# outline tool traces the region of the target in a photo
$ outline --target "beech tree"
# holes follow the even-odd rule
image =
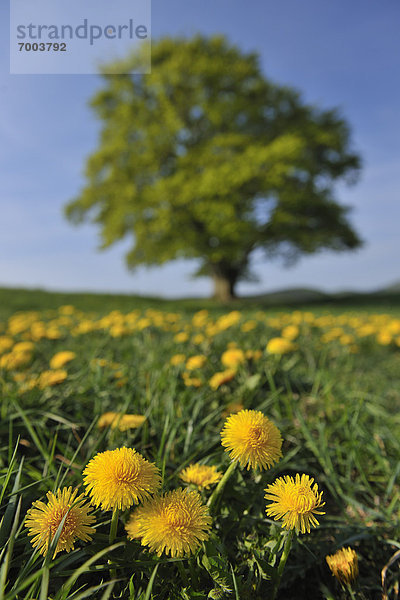
[[[104,75],[104,85],[90,102],[102,125],[98,149],[87,160],[85,184],[78,197],[67,204],[66,215],[74,224],[90,220],[100,227],[102,249],[128,236],[132,239],[132,246],[126,257],[129,267],[157,265],[176,259],[197,259],[199,264],[197,274],[211,276],[215,284],[215,296],[225,302],[234,296],[237,281],[251,276],[250,261],[255,250],[262,250],[268,258],[280,256],[288,262],[323,249],[339,251],[356,248],[361,242],[348,220],[348,209],[336,201],[333,192],[334,183],[341,178],[352,184],[359,168],[360,158],[351,150],[349,127],[336,110],[323,110],[306,104],[297,91],[270,81],[263,75],[257,54],[242,52],[222,37],[196,37],[189,39],[162,39],[152,45],[152,71],[150,75]],[[133,68],[136,59],[133,55],[125,60],[126,73]]]

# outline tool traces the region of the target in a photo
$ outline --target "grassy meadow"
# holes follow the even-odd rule
[[[399,550],[400,396],[400,303],[394,298],[353,298],[284,306],[261,299],[221,307],[211,301],[167,301],[119,296],[57,294],[0,289],[0,374],[1,398],[0,449],[0,600],[128,599],[132,600],[199,599],[298,599],[397,599],[399,569],[395,554]],[[157,555],[141,529],[129,539],[125,527],[139,504],[118,512],[92,504],[91,540],[76,539],[69,552],[57,548],[76,503],[57,518],[48,538],[42,540],[48,551],[40,553],[24,521],[34,502],[48,503],[47,493],[70,487],[85,493],[83,470],[100,453],[125,447],[132,448],[159,470],[161,494],[181,488],[192,490],[212,519],[203,539],[188,538],[190,550],[181,555],[168,551],[169,538]],[[281,457],[268,468],[253,469],[236,463],[221,442],[221,432],[227,419],[246,411],[261,411],[279,430],[283,440]],[[308,533],[283,528],[284,520],[266,515],[265,489],[280,477],[305,474],[313,478],[324,503]],[[344,547],[354,549],[359,564],[344,581],[333,575],[325,559]],[[207,486],[182,478],[182,471],[196,463],[213,467],[219,478]],[[289,555],[289,535],[294,534]]]

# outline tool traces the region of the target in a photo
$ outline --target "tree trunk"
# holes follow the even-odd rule
[[[229,277],[219,274],[213,274],[214,288],[214,292],[213,297],[217,300],[224,303],[228,303],[232,301],[235,297],[235,290],[236,278]]]

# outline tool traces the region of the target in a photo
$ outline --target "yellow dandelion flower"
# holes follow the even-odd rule
[[[226,369],[225,371],[217,372],[209,379],[209,383],[210,387],[214,390],[218,389],[222,385],[230,381],[235,377],[236,373],[236,369]]]
[[[115,338],[124,336],[125,335],[129,333],[129,329],[122,324],[116,324],[112,326],[111,326],[109,330],[111,336]]]
[[[238,311],[233,311],[224,315],[223,315],[217,319],[216,324],[217,327],[219,331],[222,331],[227,329],[235,324],[239,321],[241,317],[241,313]]]
[[[260,411],[250,410],[243,410],[238,413],[230,415],[225,422],[224,427],[221,433],[222,444],[230,453],[231,459],[239,461],[241,466],[247,465],[247,469],[260,467],[265,469],[269,468],[281,458],[282,454],[281,452],[282,440],[279,429]]]
[[[95,358],[90,361],[90,365],[92,368],[101,367],[105,367],[109,364],[107,360],[103,358]]]
[[[340,344],[346,346],[350,345],[354,343],[354,336],[349,334],[343,334],[339,339]]]
[[[38,380],[40,379],[36,376],[34,375],[32,376],[27,376],[24,381],[18,382],[20,383],[19,388],[19,390],[18,390],[20,394],[24,393],[33,389],[38,385]]]
[[[130,514],[129,520],[126,525],[125,529],[130,540],[139,539],[141,538],[141,528],[140,530],[141,520],[140,518],[142,511],[138,509],[142,509],[144,505],[142,505],[135,509],[133,513]]]
[[[23,382],[27,379],[28,375],[26,372],[18,373],[13,374],[13,380],[18,383],[22,383]]]
[[[67,371],[62,369],[56,370],[50,370],[44,371],[39,375],[38,380],[38,386],[42,389],[62,383],[67,377]]]
[[[118,370],[113,373],[113,378],[116,379],[120,379],[124,377],[124,373],[123,370]]]
[[[100,429],[103,429],[111,425],[113,429],[117,426],[116,423],[120,414],[112,411],[108,411],[110,412],[103,413],[100,417],[97,423],[97,427]]]
[[[124,431],[140,427],[146,420],[146,417],[143,415],[130,414],[126,414],[121,416],[118,426],[120,431]]]
[[[222,477],[222,473],[218,471],[215,466],[202,465],[197,463],[190,465],[185,469],[181,472],[180,477],[183,481],[197,485],[201,489],[205,489],[210,487],[210,485],[217,483]]]
[[[145,416],[141,415],[128,414],[118,413],[110,411],[103,414],[99,419],[97,425],[99,429],[102,429],[109,426],[113,429],[117,428],[121,431],[127,431],[125,430],[136,428],[140,426],[145,422],[146,418]]]
[[[241,326],[241,330],[244,332],[248,332],[252,330],[257,327],[257,321],[253,320],[251,320],[244,322]]]
[[[297,338],[299,334],[299,329],[297,325],[289,325],[285,327],[284,327],[281,332],[281,337],[287,340],[291,341]]]
[[[185,332],[178,332],[174,337],[174,341],[178,343],[182,343],[188,340],[189,335]]]
[[[61,333],[59,329],[56,327],[49,327],[45,332],[44,338],[55,340],[53,339],[58,339],[61,337]]]
[[[66,364],[71,361],[76,357],[76,353],[71,351],[63,351],[56,353],[50,360],[50,368],[53,369],[60,369]]]
[[[206,339],[204,335],[202,334],[197,334],[192,338],[192,342],[195,344],[202,344],[205,340]]]
[[[381,345],[390,345],[392,341],[392,335],[389,331],[385,330],[383,330],[377,334],[376,338],[377,342]]]
[[[296,346],[293,342],[287,339],[280,337],[276,337],[270,339],[267,344],[266,349],[267,353],[272,354],[276,354],[280,355],[285,354],[291,351],[295,350]]]
[[[376,328],[371,324],[366,324],[364,325],[363,325],[358,328],[356,334],[357,332],[358,337],[366,337],[372,335],[376,332]]]
[[[200,378],[196,377],[191,377],[189,372],[184,372],[182,375],[183,380],[186,387],[191,387],[189,386],[195,387],[199,387],[202,385],[202,381]]]
[[[63,518],[67,513],[54,555],[63,550],[69,552],[74,549],[75,540],[89,541],[95,530],[91,525],[95,522],[94,516],[89,513],[90,508],[83,494],[77,496],[78,490],[71,487],[56,490],[56,495],[50,491],[47,494],[48,503],[37,501],[33,503],[32,508],[28,510],[25,525],[28,529],[28,536],[32,537],[31,542],[33,546],[38,548],[39,552],[44,556],[47,552],[49,540],[53,539]]]
[[[88,320],[83,320],[79,322],[75,328],[71,330],[71,335],[76,336],[89,333],[95,329],[95,324],[91,321],[87,319]]]
[[[139,330],[143,330],[151,326],[152,323],[150,319],[148,318],[142,318],[138,320],[136,326]]]
[[[246,358],[249,359],[256,361],[260,359],[261,358],[263,353],[262,352],[261,350],[247,350],[245,354]]]
[[[26,366],[30,361],[31,363],[32,355],[30,352],[16,352],[12,351],[12,352],[4,354],[0,357],[0,368],[5,368],[3,369],[9,370],[18,369]]]
[[[85,485],[91,497],[91,503],[105,510],[117,509],[124,510],[134,504],[145,500],[159,488],[160,484],[159,469],[153,464],[149,462],[139,453],[134,449],[124,447],[100,453],[90,460],[83,472]]]
[[[24,342],[19,342],[14,345],[12,351],[14,353],[18,352],[16,353],[23,352],[21,353],[28,352],[32,352],[35,348],[35,346],[33,342],[27,341],[22,341]]]
[[[188,371],[199,369],[203,367],[207,360],[205,356],[203,355],[196,355],[188,358],[185,366]]]
[[[65,315],[72,315],[76,310],[74,306],[72,305],[63,305],[58,308],[59,313]]]
[[[295,478],[288,476],[281,477],[267,487],[265,498],[271,500],[271,504],[267,505],[266,510],[267,515],[277,520],[282,519],[284,529],[296,529],[297,533],[301,530],[301,533],[310,532],[311,526],[315,527],[320,524],[314,515],[321,515],[326,514],[319,510],[326,503],[322,501],[322,492],[318,492],[318,485],[314,483],[314,479],[304,474],[300,475],[296,474]]]
[[[358,575],[358,558],[356,553],[352,548],[348,547],[339,550],[333,555],[326,556],[326,561],[332,573],[332,575],[336,577],[340,583],[346,584],[350,584],[354,582]]]
[[[148,546],[150,550],[160,556],[164,552],[174,557],[179,557],[193,553],[204,540],[208,539],[211,520],[207,507],[202,503],[200,495],[195,491],[188,491],[180,488],[161,496],[157,496],[137,508],[134,512],[126,526],[126,530],[130,539],[140,537],[142,546]]]
[[[171,365],[176,366],[181,364],[184,363],[186,359],[186,355],[184,354],[176,354],[171,357],[170,362]]]
[[[14,342],[13,338],[6,336],[0,336],[0,354],[3,352],[8,350],[12,348],[14,344]]]
[[[222,354],[221,359],[222,364],[226,367],[231,368],[236,368],[245,361],[245,356],[243,351],[238,348],[232,348],[227,350]]]
[[[192,320],[193,325],[196,327],[203,327],[207,321],[208,317],[208,311],[204,309],[202,309],[194,314]]]
[[[387,330],[391,332],[392,334],[397,335],[395,334],[400,334],[400,319],[394,319],[389,322],[387,326]]]

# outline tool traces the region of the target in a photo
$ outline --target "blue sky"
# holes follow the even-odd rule
[[[306,101],[324,108],[338,107],[353,129],[353,147],[363,157],[363,168],[359,182],[353,187],[337,186],[336,195],[340,202],[353,206],[351,221],[366,243],[358,252],[340,254],[324,253],[304,258],[293,268],[286,269],[279,263],[265,262],[256,258],[254,266],[260,278],[259,285],[241,284],[238,293],[255,293],[289,287],[310,286],[332,291],[346,289],[371,290],[400,280],[399,260],[400,250],[400,117],[400,3],[396,0],[359,0],[330,2],[318,0],[250,0],[204,0],[197,2],[182,0],[152,0],[152,36],[222,33],[244,50],[259,52],[264,73],[277,82],[294,86],[301,91]],[[65,290],[119,291],[173,297],[178,296],[209,295],[212,285],[205,279],[193,280],[190,276],[196,266],[191,262],[176,262],[157,269],[140,269],[132,274],[125,269],[123,256],[126,246],[123,242],[105,252],[97,252],[98,237],[95,226],[87,225],[75,228],[64,220],[62,206],[77,194],[82,184],[85,157],[95,148],[100,126],[86,104],[102,83],[96,75],[9,75],[9,13],[7,0],[0,0],[0,25],[1,31],[0,78],[0,286],[38,287]]]

